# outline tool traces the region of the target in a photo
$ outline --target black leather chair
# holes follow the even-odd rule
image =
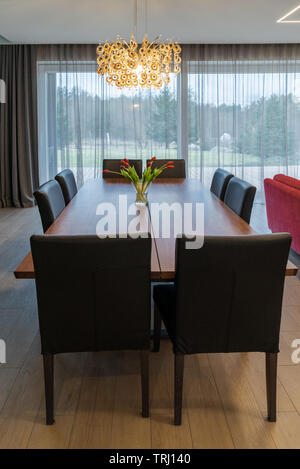
[[[109,170],[119,172],[120,170],[120,165],[122,160],[116,159],[104,159],[103,162],[103,170]],[[140,179],[142,176],[142,160],[130,160],[132,159],[128,160],[130,166],[134,166],[137,173]],[[108,173],[103,173],[103,178],[118,178],[123,177],[116,174]]]
[[[256,187],[252,186],[248,182],[236,177],[234,177],[229,180],[225,194],[224,203],[229,207],[244,220],[249,224],[255,196],[256,192]]]
[[[143,417],[149,417],[149,376],[148,364],[150,341],[150,277],[151,237],[134,239],[128,238],[100,239],[96,236],[44,236],[31,236],[31,247],[35,271],[39,320],[44,367],[46,402],[46,423],[50,425],[54,422],[53,385],[54,355],[60,353],[113,350],[137,350],[141,351],[142,413]]]
[[[34,192],[34,196],[38,206],[40,214],[44,232],[46,232],[51,225],[59,215],[65,207],[65,203],[62,191],[58,181],[52,180],[40,186],[38,190]]]
[[[181,421],[184,354],[247,352],[264,352],[266,356],[266,366],[268,417],[270,421],[276,421],[276,381],[282,301],[285,273],[291,241],[290,234],[272,234],[264,235],[229,237],[205,237],[203,248],[196,250],[185,249],[185,238],[177,239],[176,248],[176,279],[174,284],[154,286],[155,317],[154,352],[159,350],[161,317],[163,320],[172,343],[175,356],[175,425],[180,425]]]
[[[55,178],[60,185],[60,186],[62,190],[66,206],[68,204],[77,193],[78,192],[77,185],[75,179],[74,174],[70,169],[66,169],[61,172],[57,174]]]
[[[159,168],[170,161],[173,161],[175,167],[171,169],[167,169],[161,173],[158,177],[159,178],[186,178],[186,173],[185,160],[183,159],[176,159],[172,160],[170,157],[170,159],[158,159],[152,162],[152,168]],[[151,160],[147,160],[147,164],[149,161]]]
[[[212,181],[210,190],[221,200],[223,201],[228,183],[229,183],[230,179],[234,177],[234,175],[224,169],[218,168],[215,172]]]

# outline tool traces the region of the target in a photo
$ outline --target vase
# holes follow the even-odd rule
[[[146,205],[148,204],[147,193],[135,187],[136,193],[136,198],[135,203],[139,205]]]

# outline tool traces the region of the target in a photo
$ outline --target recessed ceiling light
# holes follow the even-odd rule
[[[0,35],[0,44],[3,44],[11,42],[3,36]]]
[[[300,19],[298,20],[290,20],[286,19],[288,18],[294,14],[294,13],[300,9],[300,5],[298,5],[298,6],[286,14],[281,18],[277,20],[277,23],[300,23]]]

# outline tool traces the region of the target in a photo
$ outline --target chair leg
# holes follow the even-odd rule
[[[277,380],[277,353],[266,353],[266,384],[267,398],[268,420],[271,422],[276,422],[276,402]]]
[[[153,352],[159,352],[160,348],[161,328],[161,326],[162,322],[160,312],[155,302],[154,305],[154,326],[153,345]]]
[[[141,374],[141,378],[142,398],[142,416],[145,418],[149,417],[149,350],[143,350],[140,352]]]
[[[54,358],[53,354],[43,354],[44,374],[45,391],[46,409],[46,424],[51,425],[55,422],[54,419]]]
[[[174,378],[174,388],[175,386],[174,393],[174,425],[181,425],[182,407],[183,382],[184,368],[184,355],[182,354],[175,355],[174,358],[175,369]]]

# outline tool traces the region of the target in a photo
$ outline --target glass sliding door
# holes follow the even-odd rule
[[[97,75],[94,62],[48,62],[38,62],[39,145],[40,181],[42,183],[52,178],[62,169],[71,168],[76,175],[79,186],[88,178],[92,178],[101,176],[103,158],[128,158],[145,160],[154,156],[158,158],[177,158],[178,148],[178,121],[177,76],[172,76],[168,87],[145,90],[125,89],[121,90],[106,83],[105,79]]]
[[[296,177],[300,177],[300,135],[298,130],[300,123],[300,63],[273,61],[190,61],[188,67],[188,156],[190,176],[201,178],[208,186],[216,167],[222,167],[255,185],[258,190],[257,200],[263,200],[263,180],[280,172]]]
[[[145,160],[153,156],[160,158],[186,158],[189,177],[199,178],[209,187],[213,173],[217,167],[223,167],[256,186],[258,190],[258,200],[263,201],[263,179],[280,172],[296,177],[300,175],[300,62],[295,60],[191,60],[184,59],[180,76],[172,76],[169,86],[158,89],[119,89],[106,83],[105,78],[97,76],[95,61],[38,61],[39,151],[40,183],[45,182],[62,169],[69,167],[75,172],[79,186],[87,179],[101,176],[103,158],[141,158]]]

